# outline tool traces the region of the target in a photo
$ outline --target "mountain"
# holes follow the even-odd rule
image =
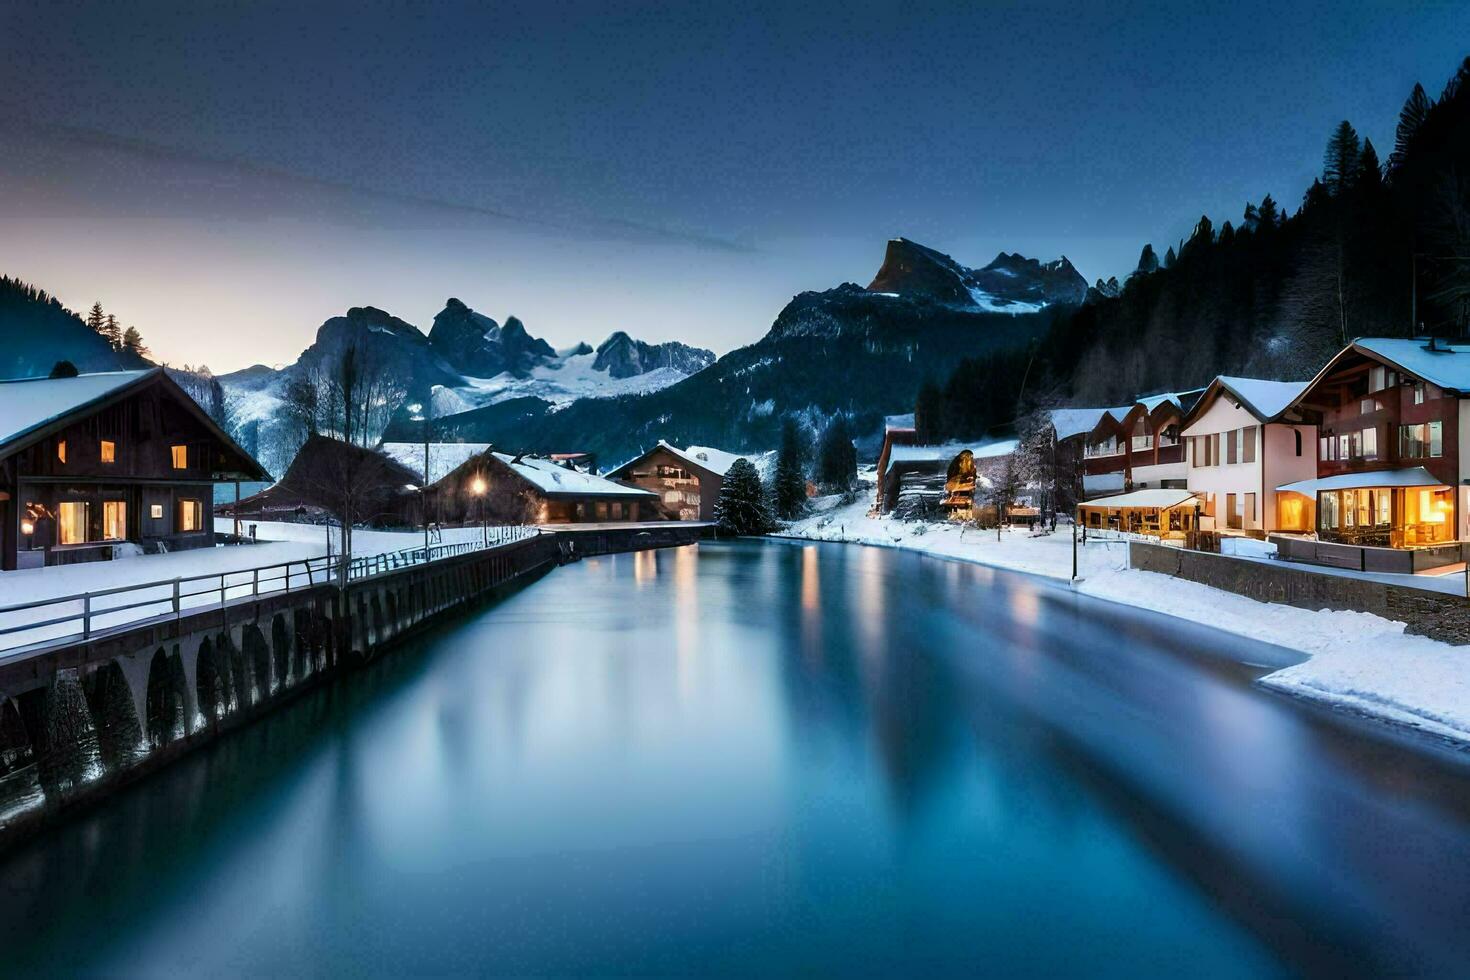
[[[44,291],[14,278],[0,277],[0,379],[46,375],[58,360],[71,360],[82,372],[140,368],[150,363],[131,352],[114,350],[106,340],[87,326],[82,319]]]
[[[662,438],[744,452],[766,449],[776,444],[782,416],[796,414],[815,430],[839,411],[851,414],[858,429],[876,433],[884,415],[912,410],[916,390],[925,379],[943,380],[962,359],[991,351],[1024,348],[1045,333],[1056,316],[1085,295],[1087,284],[1065,260],[1047,264],[1006,254],[982,270],[968,270],[940,252],[900,239],[890,243],[881,269],[869,289],[850,282],[827,290],[803,292],[790,301],[758,342],[731,352],[680,382],[648,393],[554,403],[521,386],[517,396],[437,420],[435,438],[490,442],[510,448],[554,451],[587,450],[614,464]],[[417,426],[399,417],[390,427],[388,438],[412,438]],[[619,340],[613,348],[630,353],[630,344]]]
[[[372,306],[356,307],[325,321],[296,362],[277,370],[260,364],[220,377],[246,448],[252,449],[273,472],[283,471],[304,435],[285,414],[287,390],[293,381],[309,380],[322,389],[346,350],[355,347],[364,376],[385,379],[383,389],[392,404],[382,405],[375,395],[368,395],[374,406],[363,409],[366,438],[375,438],[396,410],[408,425],[405,403],[429,401],[434,417],[459,416],[499,402],[531,398],[551,409],[584,398],[649,392],[673,384],[713,362],[714,353],[678,343],[648,344],[617,330],[597,349],[583,342],[560,352],[530,333],[520,319],[510,315],[502,324],[450,297],[427,333],[405,320]]]
[[[950,256],[903,238],[890,239],[882,266],[867,290],[909,296],[923,296],[948,305],[1001,313],[1034,313],[1049,305],[1081,303],[1089,286],[1065,256],[1046,264],[1017,254],[1001,252],[991,263],[977,270],[962,266]]]

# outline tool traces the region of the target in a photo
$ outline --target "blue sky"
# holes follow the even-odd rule
[[[1089,279],[1127,273],[1145,240],[1164,248],[1206,211],[1219,224],[1268,191],[1293,207],[1316,170],[1331,126],[1347,117],[1388,156],[1397,109],[1416,80],[1434,95],[1468,50],[1470,6],[1457,4],[716,4],[278,4],[59,3],[8,6],[0,49],[0,271],[38,282],[78,309],[97,299],[144,332],[160,356],[227,369],[293,359],[322,320],[353,305],[376,304],[424,327],[451,294],[498,319],[513,312],[558,346],[624,329],[647,340],[681,339],[723,351],[757,339],[793,293],[872,277],[888,237],[904,234],[980,266],[1004,248],[1048,259],[1066,253]]]

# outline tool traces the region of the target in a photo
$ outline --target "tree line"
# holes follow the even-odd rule
[[[95,301],[84,320],[87,327],[106,341],[113,351],[121,353],[128,353],[142,360],[148,359],[151,353],[138,329],[130,325],[124,328],[114,314],[105,312],[100,301]]]

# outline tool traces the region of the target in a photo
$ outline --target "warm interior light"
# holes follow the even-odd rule
[[[20,527],[21,533],[28,536],[34,532],[34,524],[30,521],[22,521]]]
[[[472,480],[470,486],[471,493],[477,496],[482,495],[486,492],[486,484],[482,477],[477,475]]]

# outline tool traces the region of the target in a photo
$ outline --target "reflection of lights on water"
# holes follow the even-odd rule
[[[1036,626],[1040,618],[1040,599],[1037,593],[1027,589],[1018,589],[1010,593],[1010,609],[1015,620],[1028,626]]]
[[[876,548],[862,548],[858,551],[860,571],[857,577],[857,610],[862,648],[861,652],[865,661],[878,662],[885,650],[887,636],[885,619],[886,611],[885,579],[883,574],[885,557]]]
[[[673,549],[674,630],[677,677],[681,699],[690,696],[694,684],[693,670],[697,661],[699,621],[698,590],[696,581],[697,551],[695,545]]]
[[[649,584],[657,578],[657,561],[656,552],[652,550],[636,552],[634,558],[634,573],[635,583],[640,587]]]
[[[817,548],[814,544],[803,548],[802,563],[801,598],[802,607],[807,610],[817,610],[820,604],[818,559]]]

